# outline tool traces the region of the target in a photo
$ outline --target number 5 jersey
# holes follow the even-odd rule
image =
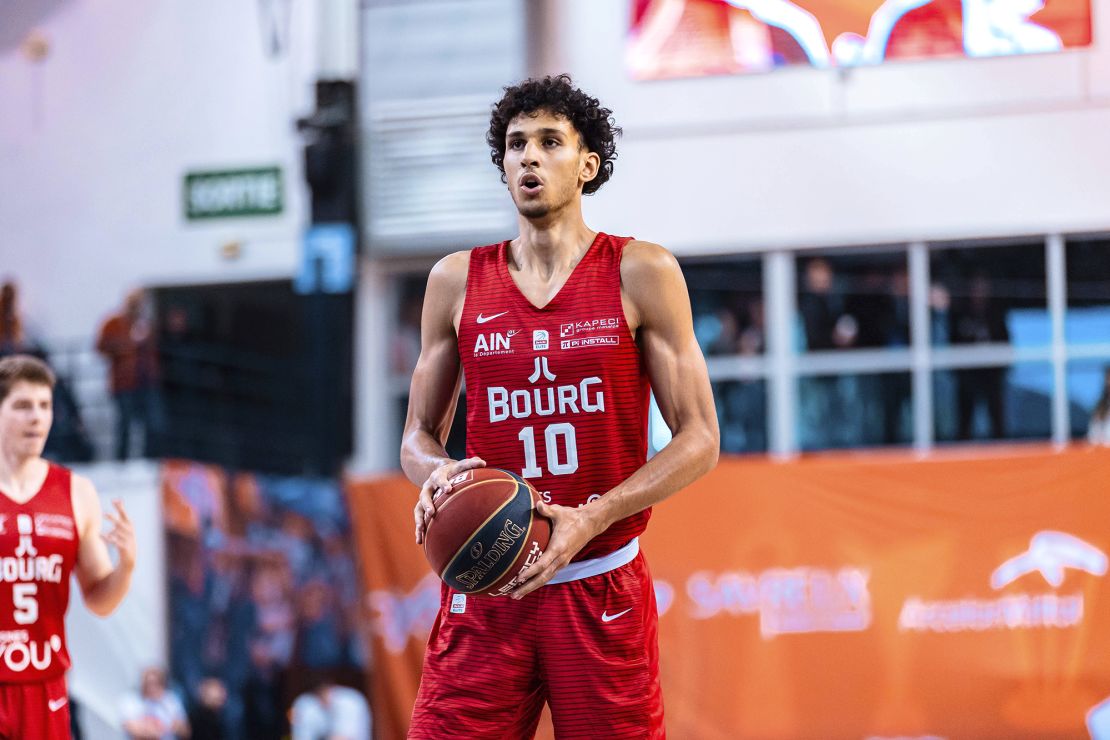
[[[20,504],[0,494],[0,683],[38,682],[62,676],[70,665],[65,641],[64,618],[68,605],[71,573],[77,558],[78,538],[71,497],[71,474],[68,469],[51,464],[41,489],[28,501]]]

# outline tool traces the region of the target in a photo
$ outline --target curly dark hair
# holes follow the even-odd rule
[[[623,131],[615,123],[610,109],[602,107],[598,99],[590,96],[575,87],[569,75],[560,74],[539,79],[528,79],[514,86],[506,87],[503,97],[493,105],[486,140],[491,149],[491,159],[501,172],[502,182],[506,182],[504,163],[507,130],[510,122],[521,113],[529,114],[543,110],[566,118],[574,126],[588,150],[599,155],[601,161],[596,177],[583,185],[583,193],[589,195],[595,192],[611,178],[617,154],[615,140]]]

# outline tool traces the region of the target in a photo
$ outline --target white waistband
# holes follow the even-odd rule
[[[639,553],[638,537],[632,539],[629,543],[607,555],[597,558],[570,563],[558,571],[548,583],[557,584],[569,582],[602,574],[623,566],[632,561]]]

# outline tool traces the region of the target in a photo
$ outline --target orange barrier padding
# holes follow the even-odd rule
[[[668,731],[672,737],[712,740],[719,738],[1110,738],[1110,449],[1075,448],[1061,451],[1030,447],[917,458],[910,454],[828,456],[783,463],[762,459],[723,459],[715,471],[657,507],[642,544],[654,575],[660,611],[662,669]],[[417,489],[399,476],[349,482],[348,490],[372,620],[373,677],[371,689],[379,738],[404,737],[417,687],[423,647],[438,607],[438,582],[413,539],[412,509]]]

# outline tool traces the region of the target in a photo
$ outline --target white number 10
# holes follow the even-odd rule
[[[554,475],[565,475],[573,473],[578,469],[578,459],[575,430],[571,423],[557,423],[545,427],[544,438],[548,470]],[[534,428],[529,426],[522,428],[517,438],[524,442],[525,466],[521,473],[524,478],[540,477],[544,472],[538,465]],[[563,437],[565,450],[565,461],[559,460],[558,442],[560,436]]]

